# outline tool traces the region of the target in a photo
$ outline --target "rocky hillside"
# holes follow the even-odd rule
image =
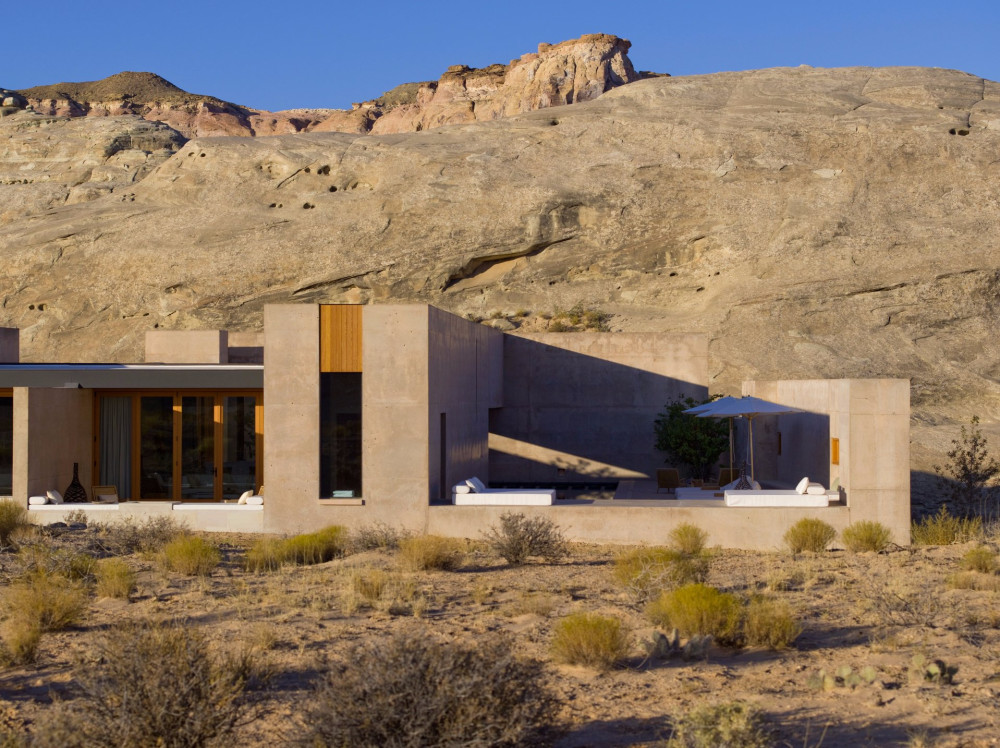
[[[992,430],[1000,419],[1000,266],[995,241],[1000,232],[1000,84],[955,71],[909,68],[821,70],[804,67],[636,81],[584,103],[415,133],[384,136],[313,132],[267,138],[201,138],[192,140],[135,184],[104,198],[18,217],[0,228],[5,280],[0,324],[21,326],[26,359],[125,360],[139,357],[143,332],[152,327],[258,329],[267,302],[427,300],[458,313],[486,317],[526,310],[532,325],[544,314],[578,305],[607,312],[614,330],[702,331],[710,335],[712,389],[733,392],[746,377],[900,376],[913,379],[913,466],[920,471],[940,459],[954,423],[977,412]],[[21,172],[44,174],[40,165]]]
[[[190,94],[155,74],[124,72],[96,82],[51,84],[23,90],[19,92],[38,113],[68,117],[102,117],[131,114],[169,125],[188,138],[226,135],[249,136],[315,131],[386,134],[418,131],[449,124],[488,120],[537,109],[591,100],[608,89],[640,79],[626,55],[631,43],[613,36],[594,34],[557,44],[540,44],[537,53],[528,53],[506,65],[495,64],[479,70],[459,64],[448,69],[439,81],[404,84],[378,98],[353,106],[352,110],[324,109],[297,109],[278,112],[250,109],[209,96]]]

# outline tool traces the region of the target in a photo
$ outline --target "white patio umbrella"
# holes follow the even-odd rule
[[[743,397],[725,397],[697,407],[698,412],[694,413],[697,417],[731,418],[742,417],[748,420],[747,460],[751,467],[751,480],[754,480],[753,429],[753,419],[761,415],[778,415],[803,412],[799,409],[750,396]]]

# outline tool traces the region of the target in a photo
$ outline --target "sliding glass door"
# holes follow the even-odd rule
[[[115,485],[121,498],[195,501],[233,499],[247,490],[255,490],[262,482],[261,454],[262,436],[262,395],[259,391],[241,392],[119,392],[99,391],[96,411],[98,443],[95,471],[103,485]]]

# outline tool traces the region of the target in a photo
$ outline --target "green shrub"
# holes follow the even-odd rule
[[[676,628],[681,635],[686,637],[710,635],[717,642],[724,645],[735,645],[741,642],[742,608],[739,598],[703,584],[697,583],[664,592],[647,607],[647,615],[654,624],[665,629]]]
[[[873,521],[863,520],[849,524],[842,532],[840,537],[846,548],[853,553],[869,551],[881,552],[887,549],[892,542],[890,530],[880,523]]]
[[[74,625],[81,619],[87,605],[87,593],[82,583],[64,576],[44,571],[37,571],[28,574],[10,586],[6,598],[6,602],[10,612],[10,620],[18,619],[29,626],[36,625],[41,632],[62,630]]]
[[[502,557],[512,566],[523,565],[530,556],[540,557],[550,562],[557,561],[567,553],[566,543],[558,526],[550,518],[539,516],[529,518],[521,513],[506,512],[501,515],[499,526],[492,526],[485,535],[485,541],[492,552]]]
[[[112,557],[101,560],[98,564],[96,571],[96,591],[99,596],[114,598],[128,599],[136,587],[136,577],[135,573],[123,558]]]
[[[189,576],[209,576],[221,561],[221,555],[219,550],[215,545],[204,539],[193,535],[186,535],[177,538],[168,543],[163,550],[163,557],[165,568]]]
[[[829,524],[819,519],[811,518],[802,518],[792,525],[785,533],[784,540],[792,553],[799,553],[803,551],[808,551],[818,553],[825,551],[836,536],[836,530]]]
[[[302,565],[309,565],[327,562],[344,554],[348,541],[348,534],[344,527],[337,525],[331,525],[315,532],[297,535],[286,539],[282,542],[281,549],[282,561]]]
[[[675,723],[673,734],[667,744],[668,748],[770,748],[775,742],[760,712],[753,707],[737,702],[697,707]]]
[[[961,566],[964,570],[980,572],[990,574],[995,573],[997,569],[997,560],[996,555],[992,550],[985,546],[978,546],[967,551],[963,556],[961,562]]]
[[[566,663],[582,665],[602,670],[610,668],[625,658],[629,652],[629,633],[618,618],[591,613],[582,612],[572,614],[563,618],[555,625],[552,646],[552,653],[556,660]]]
[[[10,499],[1,499],[0,504],[0,547],[5,547],[11,545],[11,536],[18,530],[31,524],[28,518],[28,510],[20,504]]]
[[[277,571],[283,566],[283,541],[275,538],[262,538],[255,541],[248,550],[244,559],[244,567],[246,571],[254,573]]]
[[[558,704],[545,685],[541,663],[519,659],[512,641],[491,634],[467,643],[444,640],[419,629],[359,644],[347,653],[343,665],[329,672],[306,703],[303,732],[296,743],[312,748],[349,746],[360,748],[391,746],[512,746],[537,744]]]
[[[924,517],[922,520],[913,522],[911,526],[911,535],[913,543],[919,545],[946,545],[978,539],[983,536],[983,520],[979,517],[955,517],[949,514],[946,506],[942,505],[936,515]]]
[[[422,535],[404,539],[400,543],[400,562],[406,568],[414,571],[429,570],[454,570],[460,566],[464,555],[462,542],[455,539],[431,535]]]
[[[691,523],[682,523],[670,531],[668,535],[668,545],[676,551],[689,556],[696,556],[703,553],[708,536],[706,532]]]
[[[633,595],[638,601],[643,602],[658,594],[661,590],[697,582],[704,582],[708,577],[709,563],[707,555],[689,556],[673,548],[655,547],[641,547],[623,553],[615,558],[612,573],[617,582]]]
[[[185,624],[171,626],[143,623],[115,628],[97,647],[97,656],[76,673],[76,698],[62,709],[52,711],[36,723],[35,736],[41,745],[87,746],[161,746],[165,748],[184,748],[219,743],[254,715],[247,689],[255,685],[256,671],[253,659],[247,652],[236,656],[217,656],[203,635]]]
[[[786,602],[760,597],[752,599],[746,609],[743,630],[745,640],[748,645],[763,647],[774,650],[780,650],[789,647],[803,630]]]

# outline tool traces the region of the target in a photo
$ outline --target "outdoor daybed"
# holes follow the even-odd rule
[[[473,477],[453,487],[453,505],[553,505],[556,493],[555,489],[488,489],[478,478]]]
[[[819,484],[810,482],[807,476],[792,490],[776,490],[772,489],[750,490],[724,490],[725,506],[752,507],[824,507],[829,506],[830,501],[839,498],[839,491],[829,491]]]

